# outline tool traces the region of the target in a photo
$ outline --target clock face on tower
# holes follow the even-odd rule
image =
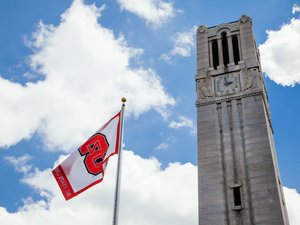
[[[214,81],[215,89],[216,96],[221,96],[235,94],[239,92],[240,92],[240,84],[239,73],[229,73],[231,74],[226,74],[216,77]]]

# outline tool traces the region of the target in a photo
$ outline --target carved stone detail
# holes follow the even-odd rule
[[[253,68],[247,69],[245,68],[240,71],[240,74],[243,81],[243,91],[251,90],[255,89],[259,87],[259,73],[258,68]]]
[[[242,15],[239,21],[244,24],[244,23],[251,22],[251,18],[245,15]]]
[[[197,95],[198,99],[205,99],[213,97],[212,84],[212,79],[210,78],[202,78],[197,80]]]
[[[207,27],[205,26],[199,26],[197,30],[199,34],[200,33],[203,33],[207,31]]]
[[[219,103],[224,102],[235,100],[236,100],[248,97],[253,96],[263,95],[263,91],[259,91],[255,92],[244,94],[233,96],[225,98],[223,98],[215,100],[209,100],[204,102],[196,101],[196,105],[197,107],[206,105],[215,104]]]

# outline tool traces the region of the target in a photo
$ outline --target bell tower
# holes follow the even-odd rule
[[[247,16],[241,16],[240,20],[211,27],[201,26],[197,28],[197,65],[196,84],[197,96],[196,105],[197,109],[198,169],[199,225],[289,225],[275,151],[269,105],[261,68],[259,54],[252,31],[252,19]]]

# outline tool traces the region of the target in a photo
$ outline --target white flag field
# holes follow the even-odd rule
[[[122,110],[120,111],[102,127],[74,152],[52,171],[55,178],[66,200],[70,199],[96,184],[100,183],[104,179],[105,170],[109,157],[119,152],[120,131],[121,129],[120,123]]]

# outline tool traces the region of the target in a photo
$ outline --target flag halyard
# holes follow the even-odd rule
[[[103,180],[106,167],[110,156],[119,153],[119,146],[121,127],[121,110],[103,126],[74,152],[52,171],[55,178],[66,200],[68,200],[74,197]]]

